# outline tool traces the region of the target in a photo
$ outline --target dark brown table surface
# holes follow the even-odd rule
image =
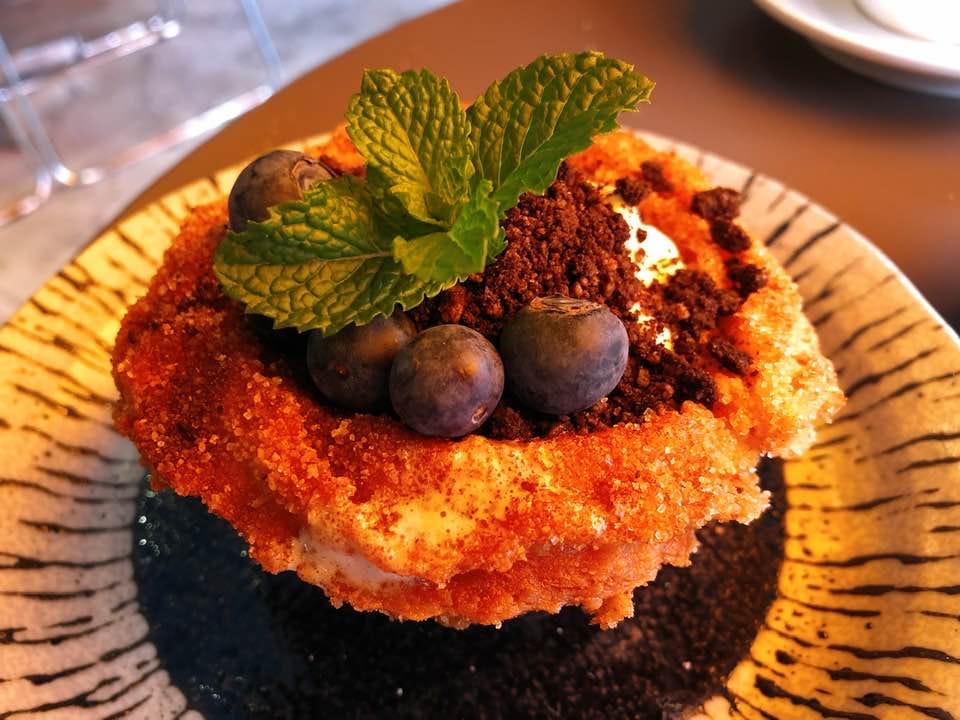
[[[348,99],[357,88],[364,67],[427,67],[448,77],[465,99],[475,96],[492,80],[546,51],[596,49],[631,62],[658,83],[651,106],[624,117],[625,124],[672,136],[749,166],[786,183],[831,210],[885,251],[954,325],[960,325],[960,291],[957,287],[960,264],[960,101],[892,89],[853,74],[821,57],[803,38],[778,25],[747,0],[603,0],[465,0],[381,35],[303,76],[193,152],[133,202],[133,210],[198,177],[279,144],[331,129],[341,119]]]

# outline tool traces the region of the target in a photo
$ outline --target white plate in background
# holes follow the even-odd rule
[[[913,90],[960,98],[960,45],[943,42],[933,42],[898,33],[876,22],[863,12],[854,0],[754,0],[758,6],[779,22],[808,38],[826,56],[851,70],[884,83]]]

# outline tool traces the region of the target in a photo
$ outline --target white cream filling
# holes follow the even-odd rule
[[[625,203],[612,187],[608,186],[600,190],[606,197],[611,207],[624,218],[630,230],[625,246],[629,252],[637,268],[635,275],[644,285],[649,286],[656,281],[661,281],[671,276],[684,267],[678,247],[672,239],[655,226],[643,222],[638,209]],[[654,319],[638,302],[630,310],[637,315],[637,322],[648,322]],[[672,348],[672,337],[669,329],[665,328],[656,336],[656,342],[664,347]],[[644,240],[640,240],[637,233],[642,230],[645,234]]]
[[[338,575],[351,584],[360,587],[376,590],[386,584],[400,583],[405,584],[419,582],[420,578],[387,572],[378,567],[362,556],[316,541],[308,525],[299,534],[298,553],[293,569],[307,570],[312,574],[311,581],[322,583],[329,581]]]
[[[618,194],[612,193],[607,197],[611,207],[623,217],[630,229],[630,233],[625,245],[637,267],[636,277],[647,286],[656,281],[661,281],[674,274],[684,266],[677,246],[667,235],[654,226],[643,222],[637,208],[626,204]],[[642,241],[637,237],[640,230],[646,234]],[[642,249],[642,257],[637,257]]]

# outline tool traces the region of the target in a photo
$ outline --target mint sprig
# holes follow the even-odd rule
[[[345,176],[318,184],[306,192],[303,200],[285,203],[272,210],[267,221],[248,224],[243,233],[229,233],[216,250],[214,272],[230,296],[246,304],[248,311],[274,318],[275,328],[296,327],[302,331],[315,329],[329,335],[352,323],[365,324],[381,314],[388,315],[399,305],[408,310],[456,281],[426,281],[408,272],[392,256],[393,227],[377,214],[372,196],[363,180]]]
[[[594,135],[615,129],[618,114],[647,100],[654,85],[626,63],[596,53],[545,55],[490,86],[466,112],[447,82],[426,71],[368,70],[347,111],[348,133],[366,162],[366,178],[346,176],[318,184],[305,193],[303,199],[273,207],[264,223],[249,222],[243,233],[228,232],[215,254],[214,270],[227,295],[246,304],[248,311],[273,318],[275,325],[332,334],[350,324],[362,325],[397,308],[409,309],[472,274],[481,272],[506,247],[499,221],[524,192],[541,193],[553,180],[562,159],[589,146]]]
[[[470,126],[459,99],[447,82],[425,70],[400,73],[387,69],[365,71],[360,92],[352,98],[346,114],[349,136],[367,163],[367,177],[371,191],[388,214],[402,221],[404,212],[421,221],[450,227],[470,194],[470,178],[474,171],[470,141]]]
[[[449,231],[433,233],[408,241],[401,237],[394,238],[393,249],[394,257],[400,261],[405,271],[426,281],[447,281],[451,278],[463,279],[484,269],[488,257],[497,254],[502,248],[503,232],[499,225],[498,207],[491,197],[492,184],[487,180],[481,180],[471,199],[463,209],[456,221]]]
[[[595,135],[615,130],[619,112],[635,109],[638,103],[648,100],[654,83],[634,71],[632,66],[622,61],[605,57],[599,53],[543,55],[527,66],[513,71],[502,80],[491,85],[470,107],[467,114],[472,126],[471,137],[480,174],[493,182],[495,199],[504,213],[515,204],[523,192],[541,193],[553,181],[560,163],[569,155],[587,148]]]

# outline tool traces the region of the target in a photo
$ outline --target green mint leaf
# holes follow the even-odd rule
[[[393,257],[402,264],[405,272],[416,276],[426,282],[437,281],[444,282],[452,279],[461,280],[474,273],[482,272],[492,255],[491,249],[499,253],[503,248],[503,232],[499,224],[497,204],[489,197],[493,186],[488,180],[481,180],[468,203],[463,207],[452,228],[448,231],[431,233],[409,240],[397,236],[393,242]]]
[[[382,211],[392,219],[400,219],[406,213],[420,221],[444,228],[452,226],[460,209],[468,199],[473,169],[469,122],[457,96],[446,81],[425,70],[400,73],[387,69],[365,71],[359,93],[352,98],[346,114],[348,134],[366,161],[369,186]]]
[[[368,70],[347,111],[349,135],[366,162],[366,179],[344,176],[315,185],[299,200],[272,207],[267,221],[249,224],[241,234],[228,232],[214,256],[214,271],[228,296],[244,303],[250,311],[273,318],[275,326],[334,333],[350,324],[362,325],[401,306],[406,310],[484,268],[507,247],[499,220],[524,191],[542,192],[554,178],[559,164],[567,156],[589,146],[594,135],[615,129],[618,114],[648,99],[653,84],[627,64],[596,53],[544,56],[493,85],[466,112],[447,82],[425,71]]]
[[[478,271],[473,269],[475,265],[467,254],[451,242],[449,234],[441,231],[418,237],[408,241],[398,235],[393,241],[393,257],[402,264],[404,271],[425,281],[431,281],[437,278],[462,278]]]
[[[619,112],[636,109],[638,103],[648,100],[654,84],[626,63],[595,52],[576,54],[544,55],[525,67],[514,71],[488,88],[468,110],[478,176],[490,180],[494,187],[494,197],[503,212],[515,205],[522,192],[542,193],[554,179],[559,165],[565,157],[587,148],[595,135],[615,130]]]
[[[274,318],[276,328],[295,327],[302,331],[316,328],[327,336],[352,323],[363,325],[378,315],[389,315],[398,304],[407,310],[454,283],[453,278],[442,281],[425,281],[409,273],[392,256],[393,227],[377,215],[371,195],[364,181],[348,175],[318,184],[306,192],[303,200],[285,203],[272,210],[269,218],[261,223],[249,223],[242,233],[229,232],[218,248],[214,261],[214,271],[227,295],[244,303],[249,311]]]

